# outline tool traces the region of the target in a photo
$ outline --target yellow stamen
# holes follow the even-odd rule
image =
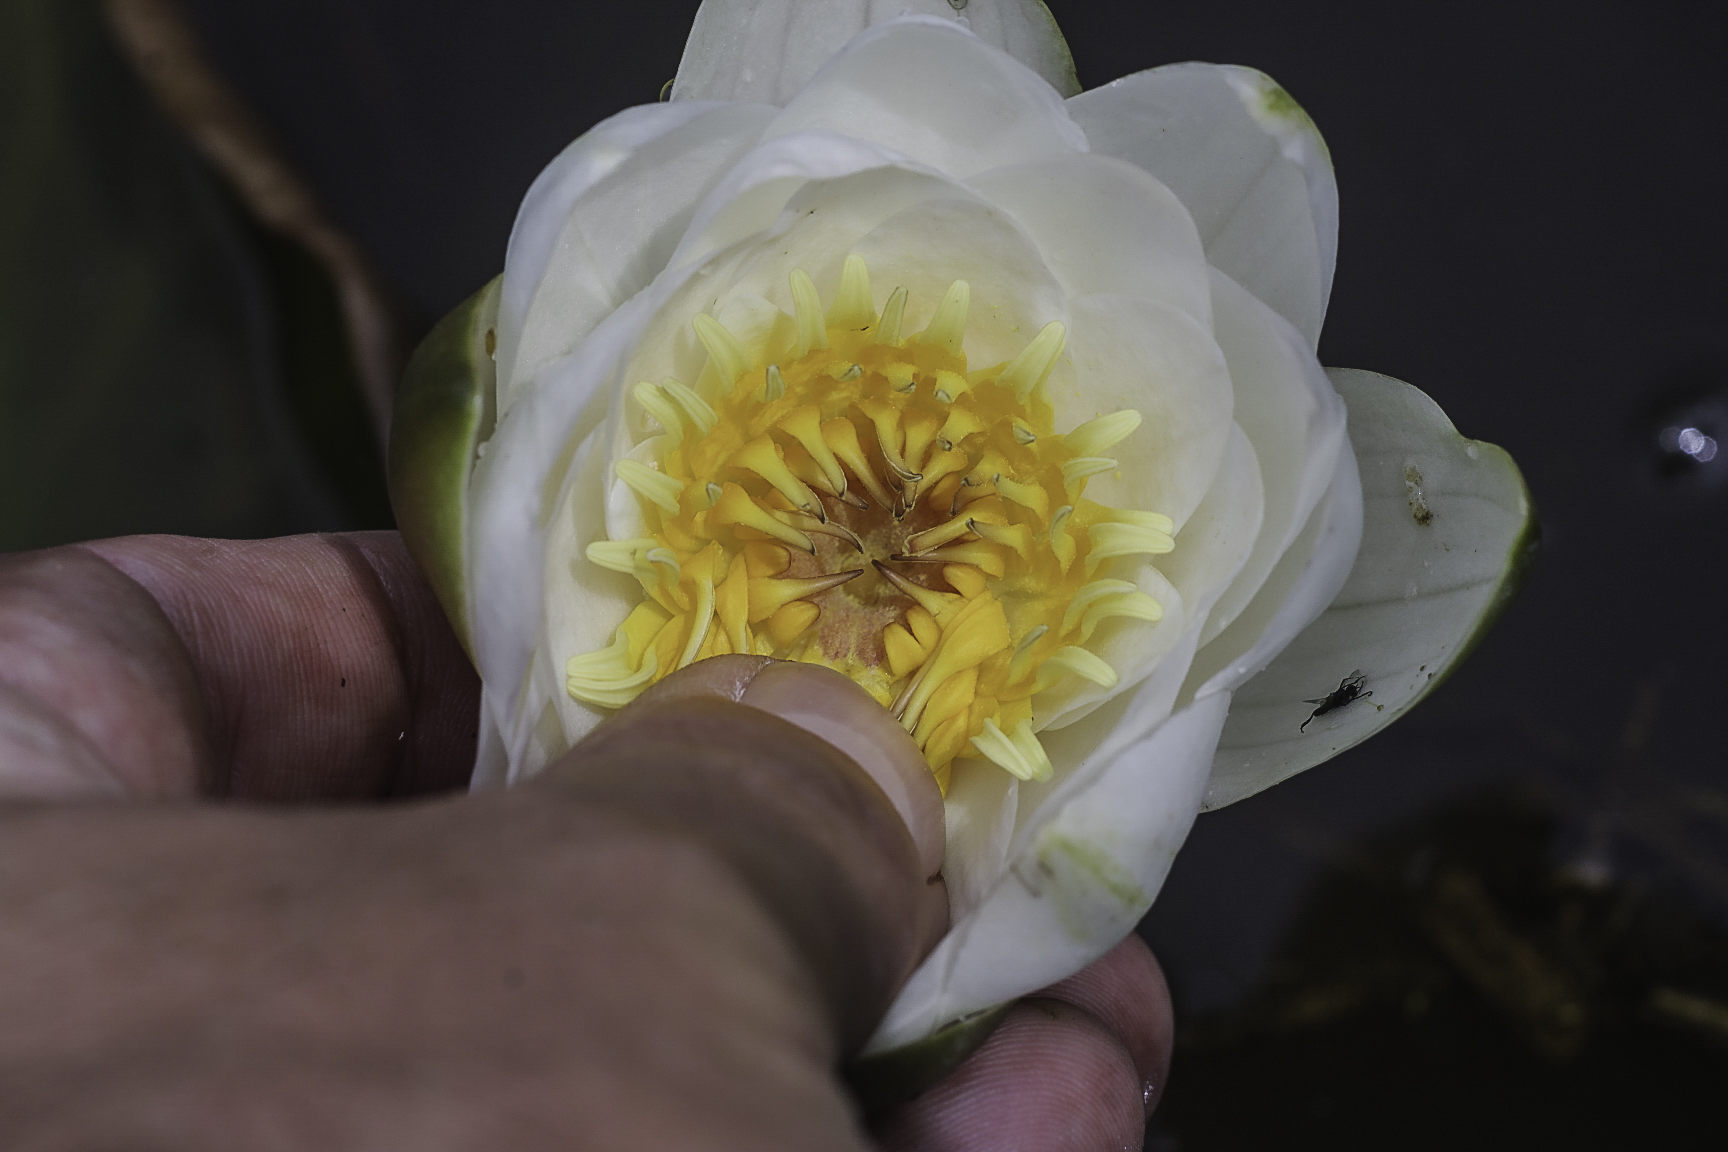
[[[684,650],[676,664],[676,668],[686,667],[696,659],[697,653],[706,639],[715,614],[715,589],[712,577],[705,574],[697,580],[697,597],[691,621],[690,634]]]
[[[896,287],[885,304],[874,334],[874,343],[898,346],[901,342],[901,331],[904,310],[908,297],[908,290],[903,287]]]
[[[1078,646],[1064,646],[1051,653],[1040,666],[1035,691],[1043,691],[1063,673],[1073,674],[1106,689],[1114,688],[1120,678],[1110,664],[1088,649]]]
[[[1106,522],[1094,525],[1090,533],[1092,544],[1090,559],[1094,561],[1137,554],[1152,555],[1166,554],[1174,549],[1174,540],[1169,535],[1151,528],[1136,525]]]
[[[683,438],[683,423],[678,414],[678,410],[668,397],[652,382],[644,381],[636,384],[632,390],[632,395],[639,405],[659,423],[664,433],[674,445]]]
[[[1012,390],[1019,401],[1024,402],[1043,385],[1065,348],[1066,328],[1059,322],[1051,322],[1002,370],[997,379],[999,384]]]
[[[1031,528],[1024,523],[1006,524],[997,524],[976,516],[967,518],[969,527],[986,541],[1007,547],[1023,559],[1030,560],[1035,539]]]
[[[964,334],[970,303],[970,286],[965,280],[955,280],[948,289],[927,326],[916,338],[918,342],[957,357],[961,356]]]
[[[1157,512],[1106,507],[1085,496],[1088,479],[1135,463],[1109,452],[1141,423],[1135,411],[1109,413],[1062,433],[1044,390],[1067,340],[1061,323],[1049,323],[1007,364],[969,372],[965,348],[971,289],[955,279],[921,333],[902,337],[908,292],[897,287],[877,314],[863,260],[845,259],[827,312],[813,282],[801,269],[789,272],[790,315],[747,343],[705,313],[690,322],[708,359],[698,380],[636,384],[630,393],[660,430],[615,464],[615,476],[642,499],[641,537],[587,544],[589,561],[638,581],[643,597],[607,647],[566,663],[571,695],[600,707],[617,707],[678,666],[722,653],[755,653],[825,664],[851,676],[900,718],[945,788],[955,763],[995,763],[1023,780],[1049,780],[1055,772],[1039,738],[1041,692],[1064,683],[1063,700],[1116,688],[1119,674],[1091,646],[1093,633],[1110,621],[1158,622],[1163,609],[1139,587],[1142,573],[1175,544],[1173,522]]]
[[[766,481],[795,507],[813,511],[821,507],[814,492],[793,474],[787,466],[778,449],[767,436],[759,437],[745,445],[734,454],[732,462],[735,466],[749,470]]]
[[[1077,457],[1061,464],[1061,471],[1065,481],[1071,485],[1095,475],[1116,470],[1119,466],[1118,461],[1110,457]]]
[[[843,264],[839,286],[828,314],[828,324],[841,329],[863,330],[876,321],[876,315],[872,301],[867,265],[856,253],[847,256]]]
[[[1098,624],[1107,619],[1120,617],[1131,618],[1154,623],[1162,619],[1163,613],[1161,605],[1146,593],[1135,591],[1100,598],[1090,607],[1081,620],[1079,636],[1083,643],[1090,639]]]
[[[1022,721],[1016,728],[1012,736],[1004,733],[993,720],[986,720],[979,735],[973,737],[972,744],[982,754],[1021,780],[1045,782],[1053,777],[1053,767],[1041,744],[1033,733],[1029,721]]]
[[[788,514],[797,518],[797,527],[805,533],[832,537],[845,543],[854,550],[861,553],[865,552],[865,544],[854,531],[835,521],[820,519],[813,513],[796,510]]]
[[[769,364],[765,370],[764,383],[762,395],[765,402],[771,403],[780,399],[786,394],[786,383],[779,367],[775,364]]]
[[[1022,637],[1016,645],[1009,669],[1007,680],[1008,684],[1016,684],[1024,679],[1032,664],[1032,656],[1038,644],[1050,631],[1049,625],[1040,624]]]
[[[1088,583],[1082,587],[1070,598],[1060,629],[1064,635],[1077,630],[1086,613],[1094,603],[1105,597],[1131,594],[1138,591],[1137,586],[1128,581],[1117,579],[1100,579]]]
[[[603,568],[628,575],[634,571],[638,554],[654,546],[655,541],[651,539],[632,539],[623,541],[603,540],[591,542],[585,549],[585,556],[591,562]]]
[[[723,387],[729,389],[749,367],[749,353],[733,334],[715,319],[705,313],[699,313],[692,320],[693,330],[709,357],[710,364]]]
[[[1022,482],[1003,475],[997,475],[993,481],[995,489],[1005,498],[1030,510],[1042,520],[1047,520],[1050,513],[1050,503],[1048,493],[1040,486]]]
[[[786,414],[778,423],[778,428],[789,436],[808,454],[821,472],[827,491],[833,496],[843,496],[848,489],[847,478],[840,462],[822,436],[820,409],[814,405],[803,405]]]
[[[807,578],[755,580],[749,586],[749,618],[752,623],[765,619],[795,601],[806,600],[847,583],[861,575],[862,568],[824,576]]]
[[[1068,446],[1076,456],[1085,457],[1101,456],[1136,430],[1143,421],[1140,413],[1133,410],[1123,410],[1090,420],[1063,436]]]
[[[661,381],[658,387],[677,407],[699,436],[705,435],[715,427],[718,417],[713,407],[693,390],[673,377]]]
[[[858,406],[870,422],[876,434],[877,445],[889,468],[901,481],[915,482],[922,479],[922,475],[909,467],[901,457],[901,409],[885,401],[866,401]]]
[[[915,556],[961,538],[974,531],[971,526],[977,518],[972,516],[956,516],[931,529],[906,537],[906,555]]]
[[[755,502],[739,484],[729,482],[723,485],[722,495],[711,511],[719,524],[748,527],[814,555],[817,548],[808,535],[789,525]]]
[[[800,359],[813,350],[827,348],[826,320],[816,288],[810,277],[801,269],[794,269],[790,275],[790,289],[793,302],[796,333],[792,356]]]
[[[892,673],[897,677],[909,676],[927,657],[928,652],[902,624],[894,623],[883,631],[884,648]]]
[[[1113,522],[1134,525],[1168,535],[1173,534],[1175,530],[1175,523],[1170,517],[1153,512],[1137,510],[1113,508],[1106,510],[1106,519]]]
[[[816,605],[800,600],[787,604],[774,613],[767,622],[767,630],[776,648],[787,649],[794,645],[820,618],[820,611]]]
[[[878,507],[889,507],[894,499],[878,478],[863,449],[856,426],[849,420],[837,418],[823,422],[821,430],[824,438],[834,456],[846,466],[876,502]]]
[[[886,579],[900,592],[916,601],[918,605],[934,616],[946,610],[947,600],[942,594],[926,588],[911,581],[878,561],[871,561],[882,576]]]
[[[614,469],[616,476],[637,494],[668,513],[676,514],[679,510],[679,502],[684,486],[681,481],[635,460],[625,459],[617,462]]]

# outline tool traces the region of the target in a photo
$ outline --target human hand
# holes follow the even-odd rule
[[[199,1148],[868,1147],[836,1069],[940,927],[940,894],[925,882],[940,848],[933,789],[897,726],[846,683],[812,668],[716,661],[667,682],[535,782],[512,792],[362,807],[195,803],[199,798],[325,802],[433,793],[460,785],[472,756],[475,685],[431,598],[392,534],[235,544],[141,537],[0,561],[0,789],[16,801],[0,810],[0,1019],[0,1113],[14,1149],[105,1146]],[[882,1143],[894,1148],[1115,1148],[1140,1142],[1143,1085],[1163,1083],[1169,1032],[1167,995],[1148,952],[1132,939],[1092,968],[1016,1008],[984,1048],[934,1091],[873,1124]]]

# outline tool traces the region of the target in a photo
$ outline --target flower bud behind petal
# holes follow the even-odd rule
[[[388,459],[388,486],[393,511],[408,548],[427,576],[464,649],[473,655],[473,644],[468,611],[468,574],[464,556],[468,507],[467,490],[478,445],[492,432],[494,378],[492,354],[501,277],[495,278],[439,322],[414,353],[397,394]]]

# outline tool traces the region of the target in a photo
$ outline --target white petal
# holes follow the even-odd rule
[[[513,731],[506,733],[510,767],[509,783],[516,784],[538,773],[569,748],[570,742],[563,731],[555,702],[565,694],[562,670],[552,670],[549,654],[543,647],[538,649],[532,662]]]
[[[1212,322],[1206,259],[1192,218],[1172,192],[1142,169],[1114,158],[1086,155],[996,169],[968,181],[983,196],[1012,214],[1036,241],[1053,272],[1072,295],[1110,294],[1141,297],[1177,307],[1204,325]]]
[[[945,799],[946,848],[942,871],[951,909],[958,913],[977,907],[1006,868],[1007,854],[1016,823],[1019,780],[993,763],[972,756],[954,761],[949,789]]]
[[[774,111],[764,106],[701,106],[693,118],[680,108],[641,118],[639,128],[670,125],[614,163],[588,163],[582,154],[555,162],[525,205],[511,243],[504,288],[520,318],[519,326],[501,332],[499,410],[506,411],[541,367],[571,352],[601,321],[664,269],[704,194],[753,145]],[[605,144],[599,149],[608,153],[617,145]]]
[[[1335,263],[1338,213],[1336,185],[1327,151],[1311,121],[1287,94],[1264,75],[1247,68],[1191,63],[1167,66],[1132,75],[1069,100],[1070,113],[1085,130],[1092,150],[1136,162],[1169,186],[1193,214],[1211,262],[1288,319],[1315,346],[1323,320]]]
[[[1239,426],[1232,425],[1221,466],[1199,507],[1177,535],[1174,551],[1157,559],[1158,567],[1180,592],[1192,620],[1204,622],[1248,559],[1261,529],[1265,488],[1252,444]]]
[[[1224,632],[1206,644],[1197,655],[1184,690],[1186,696],[1202,696],[1217,691],[1234,691],[1240,683],[1261,670],[1332,603],[1349,575],[1362,535],[1362,494],[1355,456],[1347,448],[1335,457],[1333,482],[1294,541],[1258,589],[1253,599]]]
[[[966,199],[927,200],[885,219],[857,242],[855,249],[872,270],[872,281],[883,296],[898,285],[909,289],[902,331],[915,333],[929,322],[949,285],[956,279],[966,280],[972,290],[963,350],[971,366],[983,366],[1010,360],[1050,320],[1066,320],[1065,295],[1036,246],[1010,217],[989,205]]]
[[[1193,618],[1180,591],[1150,559],[1131,573],[1116,573],[1114,578],[1129,579],[1140,590],[1159,603],[1164,615],[1156,622],[1125,618],[1103,621],[1085,647],[1109,665],[1119,676],[1119,687],[1108,689],[1077,677],[1066,677],[1033,698],[1032,705],[1040,732],[1057,731],[1082,722],[1128,687],[1141,682],[1156,669],[1181,678],[1171,662],[1179,660],[1186,666],[1192,651],[1176,652],[1183,639],[1195,630],[1188,626]],[[1071,761],[1054,761],[1056,783],[1066,779],[1075,766]]]
[[[1073,96],[1081,90],[1069,48],[1054,17],[1042,0],[959,0],[960,11],[954,12],[954,0],[943,0],[950,8],[950,15],[985,42],[1001,49],[1036,72],[1062,96]],[[934,7],[933,0],[924,0],[925,4]]]
[[[1372,373],[1334,369],[1329,373],[1348,405],[1350,437],[1360,470],[1364,504],[1362,545],[1348,580],[1332,605],[1265,669],[1237,692],[1208,788],[1207,807],[1217,807],[1252,794],[1357,744],[1408,710],[1460,659],[1509,596],[1534,538],[1530,504],[1522,478],[1509,456],[1496,446],[1463,439],[1431,400],[1409,385]],[[1304,701],[1326,697],[1359,670],[1371,695],[1315,718],[1300,732],[1316,705]]]
[[[479,720],[476,762],[470,781],[470,788],[477,791],[503,787],[508,783],[508,760],[493,712],[497,698],[483,689]]]
[[[1010,359],[1049,320],[1066,320],[1065,295],[1027,236],[1007,215],[980,201],[970,190],[923,173],[885,167],[834,180],[812,182],[789,202],[776,229],[740,244],[706,263],[663,308],[643,337],[628,370],[630,379],[696,378],[706,356],[688,332],[690,317],[729,301],[759,300],[789,311],[788,276],[795,267],[809,273],[824,299],[831,299],[846,255],[856,253],[869,265],[878,308],[897,285],[909,291],[902,330],[911,334],[927,323],[953,279],[965,279],[971,284],[973,305],[966,329],[965,351],[972,364],[986,365]]]
[[[604,569],[586,559],[586,544],[602,539],[634,539],[644,533],[617,525],[607,532],[609,497],[622,487],[624,498],[634,505],[636,496],[613,476],[602,436],[591,437],[573,461],[558,506],[547,527],[544,563],[545,596],[544,635],[540,658],[554,675],[549,695],[557,709],[566,741],[573,744],[610,714],[573,698],[564,689],[562,671],[569,658],[610,646],[618,627],[643,597],[640,583],[628,575]]]
[[[868,1048],[876,1052],[914,1041],[955,1018],[1023,995],[1078,970],[1104,953],[1130,931],[1150,905],[1192,821],[1227,705],[1224,693],[1197,702],[1150,730],[1133,728],[1135,694],[1127,694],[1109,709],[1111,721],[1085,726],[1093,733],[1110,732],[1086,751],[1082,784],[1049,806],[1017,836],[1010,866],[977,910],[960,919],[904,987]]]
[[[666,105],[633,106],[603,121],[573,141],[538,174],[519,207],[508,244],[500,292],[497,361],[501,376],[508,376],[530,298],[540,282],[570,211],[579,198],[647,143],[713,110],[713,104],[691,104],[673,108]]]
[[[531,658],[541,642],[546,531],[565,476],[580,453],[603,451],[613,439],[607,422],[618,407],[620,365],[663,299],[683,285],[680,277],[666,276],[649,291],[638,294],[599,324],[571,355],[544,369],[507,414],[482,450],[471,480],[471,525],[466,547],[470,583],[473,656],[488,697],[496,697],[493,715],[507,747],[513,747],[525,723],[522,699]]]
[[[1048,387],[1058,429],[1067,430],[1100,415],[1124,409],[1138,410],[1143,419],[1138,429],[1111,452],[1129,465],[1118,472],[1101,475],[1088,482],[1087,497],[1112,506],[1153,511],[1173,518],[1179,534],[1213,481],[1232,429],[1232,384],[1222,353],[1209,331],[1185,313],[1166,305],[1131,297],[1098,295],[1079,298],[1071,304],[1068,349],[1072,375],[1054,372]]]
[[[911,164],[905,157],[874,143],[823,131],[772,137],[749,152],[698,207],[688,232],[670,262],[675,267],[702,260],[744,239],[773,230],[784,214],[815,211],[842,212],[854,235],[860,235],[890,215],[919,200],[940,196],[968,195],[952,180],[936,170]],[[849,176],[865,177],[857,183],[836,183]]]
[[[1344,406],[1311,349],[1290,324],[1221,273],[1214,271],[1211,282],[1216,320],[1215,334],[1228,364],[1236,394],[1235,419],[1252,441],[1265,492],[1263,523],[1251,557],[1208,616],[1201,641],[1205,647],[1243,611],[1308,522],[1316,505],[1334,480],[1337,458],[1346,452]]]
[[[1028,68],[944,20],[895,22],[864,33],[816,74],[766,131],[769,136],[821,131],[864,139],[918,162],[962,178],[1003,165],[1083,152],[1087,143],[1056,92]]]
[[[1002,49],[1035,71],[1066,96],[1079,90],[1069,49],[1042,0],[972,0],[958,12],[948,0],[707,0],[697,12],[673,88],[672,100],[716,100],[785,103],[808,82],[820,66],[866,28],[907,14],[943,18],[965,26],[985,42]]]

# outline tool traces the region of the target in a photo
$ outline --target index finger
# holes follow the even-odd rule
[[[61,651],[39,654],[69,686],[118,666],[149,665],[184,672],[88,695],[73,721],[109,755],[132,760],[114,765],[122,779],[157,795],[210,795],[272,800],[354,799],[421,793],[461,786],[473,765],[478,682],[430,591],[394,532],[376,532],[256,541],[222,541],[163,536],[120,538],[47,553],[67,572],[64,596],[38,590],[39,611],[57,613],[69,641]]]

